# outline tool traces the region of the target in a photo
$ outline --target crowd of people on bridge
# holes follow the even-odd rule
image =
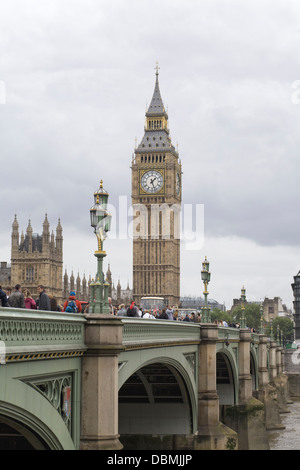
[[[166,307],[161,309],[157,308],[150,309],[145,309],[137,305],[134,301],[126,308],[124,304],[120,304],[119,308],[113,306],[109,298],[110,312],[111,314],[122,317],[130,317],[150,319],[156,320],[157,319],[191,322],[200,323],[201,319],[201,315],[197,312],[194,312],[182,314],[178,313],[178,310],[175,306],[171,307],[170,305]]]
[[[47,294],[43,285],[37,286],[38,296],[34,299],[27,288],[22,288],[20,284],[17,284],[14,289],[8,288],[4,290],[0,285],[0,306],[5,307],[30,309],[71,313],[89,313],[89,302],[80,302],[76,297],[75,292],[70,292],[69,298],[65,300],[63,304],[58,304],[57,299],[53,296]],[[201,313],[196,311],[182,313],[175,306],[171,307],[170,305],[162,309],[156,308],[150,309],[145,309],[139,306],[133,301],[126,308],[125,304],[120,304],[119,307],[113,306],[110,296],[108,299],[110,314],[120,317],[131,317],[158,320],[162,319],[167,320],[188,322],[201,323]],[[228,324],[225,320],[221,321],[214,320],[214,323],[220,326],[240,328],[240,324],[232,322]]]
[[[82,313],[83,311],[82,305],[80,301],[76,299],[75,292],[70,292],[70,296],[64,303],[60,305],[55,297],[46,293],[45,288],[42,284],[37,286],[38,295],[35,299],[27,288],[22,288],[20,284],[17,284],[14,289],[9,287],[4,290],[0,285],[0,306],[20,309],[20,308],[37,310],[78,313]]]
[[[9,287],[4,290],[0,285],[0,306],[5,307],[51,311],[65,312],[70,313],[88,313],[89,309],[89,302],[80,302],[76,297],[75,292],[71,291],[69,297],[63,304],[59,305],[55,297],[47,294],[43,285],[37,285],[38,297],[34,298],[27,288],[22,288],[20,284],[17,284],[14,289]],[[109,304],[109,311],[112,315],[124,317],[132,317],[150,319],[155,319],[173,320],[197,323],[201,321],[201,314],[194,312],[183,314],[178,314],[178,310],[174,307],[169,306],[162,309],[155,308],[151,310],[141,308],[132,301],[130,305],[126,307],[124,303],[117,307],[112,305],[112,300],[109,296],[108,300]]]

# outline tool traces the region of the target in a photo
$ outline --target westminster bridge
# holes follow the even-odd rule
[[[267,449],[266,429],[281,428],[280,415],[289,400],[287,383],[283,371],[282,347],[264,334],[251,333],[249,329],[238,329],[207,324],[201,324],[161,320],[151,320],[91,314],[87,315],[5,308],[0,308],[0,448],[65,450],[70,449],[105,449],[109,450],[130,449]]]

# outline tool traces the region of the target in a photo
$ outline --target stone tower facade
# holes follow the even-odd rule
[[[133,234],[133,294],[135,301],[139,304],[142,296],[155,296],[164,297],[166,303],[173,305],[179,305],[180,301],[180,234],[181,184],[182,169],[178,153],[172,144],[168,124],[168,116],[163,103],[160,92],[157,65],[154,93],[149,107],[146,113],[145,131],[142,140],[135,150],[132,162],[132,202],[134,215]]]
[[[44,284],[47,294],[55,296],[59,304],[63,299],[63,272],[63,244],[62,227],[59,220],[56,229],[56,237],[53,231],[50,235],[50,226],[46,214],[44,219],[42,235],[33,232],[30,219],[24,236],[23,232],[19,237],[19,225],[16,215],[12,226],[11,261],[11,284],[13,287],[18,284],[29,289],[33,297],[38,297],[37,284]]]

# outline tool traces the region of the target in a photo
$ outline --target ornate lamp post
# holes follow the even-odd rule
[[[101,180],[99,189],[94,192],[94,204],[90,211],[91,226],[94,228],[94,233],[96,234],[98,243],[98,249],[94,254],[97,259],[97,267],[96,280],[90,284],[90,290],[91,294],[90,299],[90,313],[109,313],[108,295],[107,282],[104,282],[103,269],[103,259],[106,255],[106,253],[103,249],[103,244],[107,233],[110,229],[111,223],[111,216],[107,210],[108,197],[109,195],[103,188],[103,182]]]
[[[243,288],[241,290],[241,302],[242,300],[241,307],[242,312],[241,319],[241,328],[246,328],[245,310],[245,309],[246,291],[243,285]]]
[[[260,334],[264,334],[264,326],[263,311],[263,305],[261,302],[260,309]]]
[[[281,333],[279,324],[277,324],[277,333],[276,338],[278,347],[279,346],[281,346]]]
[[[273,326],[273,320],[271,320],[270,323],[270,340],[273,341],[274,341]]]
[[[208,307],[207,297],[209,292],[207,291],[207,287],[210,280],[211,274],[209,271],[209,261],[208,263],[206,256],[205,259],[202,263],[202,265],[201,278],[204,284],[204,293],[203,291],[205,302],[204,301],[204,306],[202,309],[202,322],[205,323],[210,323],[211,321],[210,314],[210,310]]]

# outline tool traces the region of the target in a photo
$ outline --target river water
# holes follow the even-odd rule
[[[280,414],[282,424],[285,426],[285,429],[268,431],[268,438],[269,442],[270,450],[300,450],[300,399],[293,399],[293,404],[287,405],[291,413],[286,413]]]

